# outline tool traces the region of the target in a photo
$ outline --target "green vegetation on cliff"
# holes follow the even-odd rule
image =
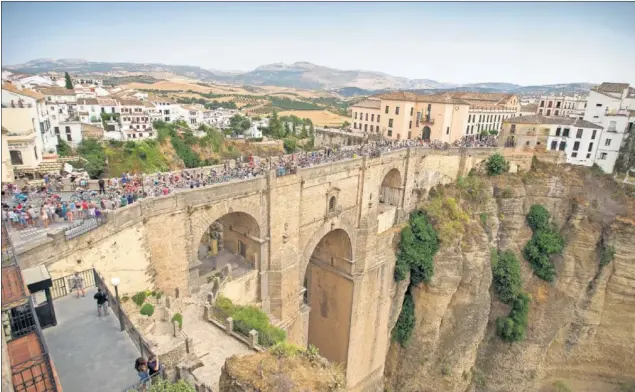
[[[249,338],[249,333],[252,329],[258,331],[258,344],[264,347],[270,347],[283,342],[287,339],[285,331],[270,324],[268,316],[260,309],[253,306],[243,306],[233,304],[231,300],[222,296],[217,299],[215,307],[221,313],[223,317],[233,317],[233,330],[238,333]]]
[[[424,211],[415,211],[410,215],[409,222],[409,226],[402,230],[394,276],[396,281],[400,281],[406,278],[408,270],[411,272],[411,285],[417,285],[421,282],[429,282],[434,273],[434,267],[433,258],[439,248],[439,237],[436,231],[430,222],[427,215]]]
[[[520,264],[514,253],[509,250],[503,252],[492,250],[492,264],[494,291],[501,302],[510,304],[522,293],[522,285]]]
[[[499,175],[509,170],[509,164],[500,153],[496,153],[490,156],[486,162],[486,171],[489,176],[494,176]]]
[[[550,223],[550,214],[543,206],[535,204],[531,206],[530,210],[527,216],[527,221],[533,232],[532,238],[526,245],[523,252],[524,256],[530,263],[535,275],[544,280],[550,282],[554,280],[556,275],[555,267],[553,263],[550,259],[551,255],[561,252],[564,247],[564,239],[555,229]]]
[[[497,334],[506,341],[520,341],[524,339],[528,321],[529,304],[530,300],[526,293],[522,293],[512,301],[512,308],[508,317],[499,317],[496,321]]]
[[[402,347],[406,347],[410,339],[416,322],[414,304],[412,296],[409,292],[406,291],[401,311],[396,324],[392,331],[392,338],[399,343]]]

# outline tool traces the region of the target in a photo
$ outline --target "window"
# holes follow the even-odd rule
[[[597,130],[593,130],[591,139],[594,140],[596,136]]]
[[[588,148],[588,152],[591,152],[593,148],[594,143],[590,143]]]
[[[67,133],[66,135],[67,141],[72,141],[72,137],[71,133]]]
[[[556,131],[556,132],[555,136],[558,137],[561,135],[561,128],[557,128]]]
[[[446,134],[449,134],[450,130],[450,129],[448,126],[446,129]]]
[[[379,124],[380,120],[380,115],[377,115],[377,121]]]
[[[389,106],[386,106],[385,111],[386,114],[390,113],[389,112]]]
[[[566,147],[566,142],[560,142],[559,147],[559,151],[564,151]]]
[[[12,165],[22,165],[23,163],[21,152],[19,151],[11,150],[10,153],[11,161]]]
[[[603,104],[600,103],[596,104],[596,107],[602,107],[602,105]]]
[[[556,104],[556,108],[560,108],[561,106],[561,102],[557,102]]]
[[[468,117],[468,123],[470,123],[472,118],[472,117],[470,114]]]
[[[412,129],[412,121],[409,121],[409,129]]]
[[[374,121],[374,116],[376,115],[372,114],[371,115],[371,121]]]
[[[609,122],[608,131],[611,132],[616,132],[616,121],[611,121]]]
[[[598,116],[593,116],[594,119],[598,119],[600,117]]]
[[[611,139],[606,139],[605,142],[605,146],[610,146],[611,142]]]
[[[574,151],[578,151],[579,149],[580,143],[581,142],[577,141],[574,143],[573,150]]]
[[[471,125],[470,129],[472,134],[474,131],[474,125]]]
[[[410,116],[412,116],[414,112],[414,107],[411,107],[410,114]]]
[[[396,106],[395,110],[395,114],[398,115],[399,115],[399,108],[400,110],[399,106]]]
[[[551,115],[551,111],[549,108],[546,113],[547,116],[550,116]]]
[[[554,115],[557,116],[559,115],[559,110],[555,110],[555,111]]]
[[[371,123],[370,128],[370,132],[373,132],[373,129],[374,127]]]
[[[354,114],[354,119],[358,119],[357,118],[358,113],[356,111]]]
[[[364,132],[367,132],[367,125],[369,124],[364,124]]]
[[[33,147],[34,153],[36,160],[39,159],[38,153],[37,151],[37,147],[35,146]]]
[[[389,119],[388,126],[388,127],[392,127],[393,125],[393,119]]]
[[[68,134],[72,132],[71,131],[70,126],[66,126],[65,128],[65,132]]]
[[[563,137],[569,137],[569,133],[570,129],[566,128],[563,131]]]
[[[577,131],[576,138],[582,138],[583,133],[583,129],[578,129]]]
[[[358,123],[354,122],[354,129],[357,129],[357,124]]]
[[[592,154],[588,153],[586,155],[586,159],[590,159],[591,155]]]
[[[552,107],[552,101],[549,101],[547,107],[550,108]]]
[[[573,152],[571,155],[572,158],[576,158],[577,156],[577,152]]]
[[[478,121],[479,123],[482,122],[482,115],[479,115],[479,120]]]
[[[59,127],[55,126],[57,127],[54,127],[54,131],[55,135],[59,136],[60,134],[60,132]]]
[[[170,122],[170,117],[165,117],[164,120],[166,122]]]
[[[600,154],[600,158],[598,159],[602,160],[605,160],[607,157],[607,153],[603,152]]]
[[[366,113],[365,116],[365,121],[368,121],[368,113]]]
[[[409,131],[408,134],[408,139],[411,139],[411,131]]]
[[[541,108],[544,107],[544,101],[542,101],[541,100],[540,105]]]
[[[557,148],[557,141],[552,141],[551,144],[550,150],[556,150]]]
[[[466,129],[466,134],[469,134],[470,126],[468,125]]]
[[[539,114],[543,114],[543,109],[539,109]]]
[[[390,128],[387,133],[387,134],[389,137],[392,136],[392,131]]]

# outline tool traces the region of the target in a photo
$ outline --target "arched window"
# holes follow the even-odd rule
[[[333,212],[335,211],[336,203],[336,198],[337,197],[333,196],[329,199],[329,212]]]

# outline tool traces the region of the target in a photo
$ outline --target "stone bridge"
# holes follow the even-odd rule
[[[393,278],[398,230],[390,229],[406,220],[420,196],[437,184],[451,182],[493,153],[495,149],[452,149],[443,151],[421,148],[411,148],[383,154],[375,158],[365,157],[298,170],[296,174],[278,177],[273,170],[266,176],[180,192],[170,196],[147,199],[112,212],[107,223],[92,232],[67,241],[61,233],[51,235],[47,241],[24,250],[19,259],[24,266],[46,263],[54,278],[94,266],[108,279],[117,274],[121,279],[120,290],[126,294],[153,287],[173,294],[177,288],[182,296],[195,292],[202,283],[199,249],[207,239],[214,222],[221,222],[225,246],[232,253],[241,255],[249,266],[249,272],[237,280],[242,284],[225,294],[237,302],[260,305],[280,327],[285,328],[291,341],[303,345],[314,344],[327,359],[346,364],[348,384],[351,390],[374,390],[381,385],[385,357],[390,341],[390,326],[395,320],[392,301],[396,287]]]

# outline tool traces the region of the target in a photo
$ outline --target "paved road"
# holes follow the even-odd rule
[[[68,222],[61,222],[52,223],[46,228],[38,226],[31,227],[20,230],[9,228],[8,231],[14,246],[17,252],[20,252],[21,250],[26,244],[36,242],[46,238],[48,233],[56,231],[62,228],[70,227],[72,224]],[[78,220],[73,221],[77,222]]]
[[[134,360],[141,356],[125,331],[121,333],[117,319],[112,313],[105,317],[97,317],[95,300],[92,298],[97,289],[93,288],[87,290],[86,297],[77,298],[72,294],[54,301],[58,325],[44,329],[44,335],[64,392],[119,392],[136,383],[138,379],[134,366]]]

